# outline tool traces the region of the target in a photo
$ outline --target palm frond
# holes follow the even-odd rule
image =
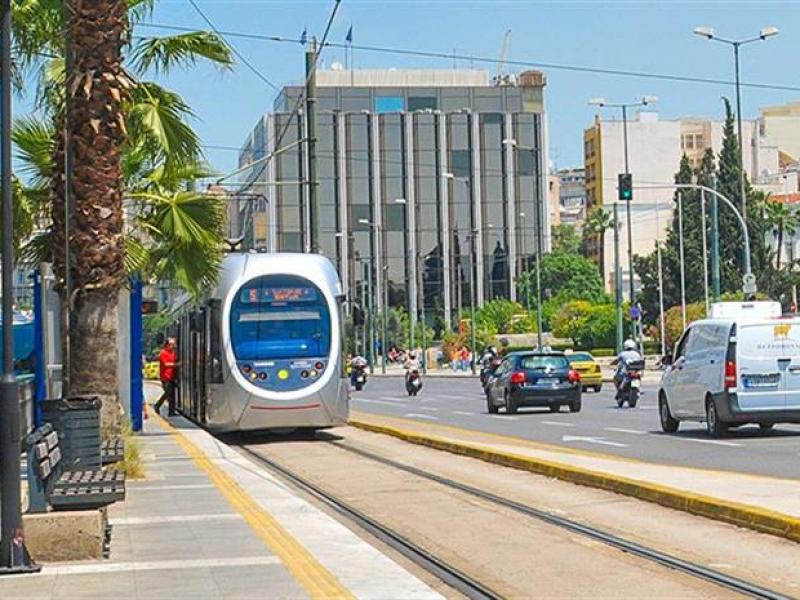
[[[137,238],[131,235],[126,235],[124,239],[124,254],[125,268],[128,274],[142,273],[146,273],[150,260],[150,253],[146,245]]]
[[[145,73],[151,70],[161,74],[169,73],[174,67],[192,67],[201,59],[205,59],[217,66],[224,69],[231,69],[233,65],[233,58],[229,47],[221,37],[214,33],[205,31],[195,31],[172,36],[146,38],[138,42],[132,51],[131,59],[135,69],[140,73]]]
[[[53,171],[54,131],[52,123],[32,116],[26,116],[15,119],[12,128],[12,140],[16,148],[15,158],[19,163],[19,170],[29,178],[34,186],[42,186],[48,183]]]
[[[47,262],[51,257],[52,242],[54,235],[51,229],[37,232],[30,236],[22,246],[19,253],[19,261],[34,264],[38,264],[42,262]]]
[[[192,116],[192,112],[179,95],[151,82],[141,82],[133,88],[130,100],[126,107],[129,132],[129,138],[133,144],[146,144],[154,149],[165,160],[181,163],[197,161],[202,154],[199,137],[184,119]]]

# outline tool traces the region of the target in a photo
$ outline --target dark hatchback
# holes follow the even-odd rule
[[[505,407],[506,413],[514,414],[520,406],[547,407],[553,412],[557,412],[563,404],[569,407],[570,412],[580,412],[582,387],[580,376],[571,366],[565,355],[560,352],[533,351],[510,353],[494,372],[487,383],[486,389],[488,413],[497,413],[500,407]]]

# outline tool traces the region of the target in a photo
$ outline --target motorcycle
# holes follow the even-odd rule
[[[355,365],[351,368],[353,369],[352,380],[353,385],[356,391],[361,391],[364,387],[366,383],[367,379],[367,375],[366,366],[362,365]]]
[[[479,379],[480,379],[481,387],[485,388],[490,376],[493,374],[497,367],[501,364],[502,360],[500,357],[492,357],[491,359],[484,361],[483,365],[481,369]]]
[[[621,408],[626,401],[629,407],[633,408],[637,405],[641,392],[641,374],[644,369],[644,360],[640,361],[633,361],[628,364],[618,384],[616,400],[618,407]]]
[[[406,374],[405,380],[405,384],[406,390],[409,396],[416,396],[422,388],[423,385],[420,374],[418,370],[414,369]]]

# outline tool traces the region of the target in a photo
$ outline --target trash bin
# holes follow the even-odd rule
[[[96,397],[76,397],[65,400],[46,400],[41,403],[43,422],[50,422],[59,435],[59,444],[62,450],[62,458],[67,469],[97,469],[101,467],[101,459],[100,448],[101,444],[100,415],[101,400]]]

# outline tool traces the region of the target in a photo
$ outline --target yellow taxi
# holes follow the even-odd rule
[[[600,392],[602,387],[603,377],[600,366],[596,360],[590,353],[581,351],[565,354],[572,368],[580,374],[583,390],[593,389],[596,392]]]

